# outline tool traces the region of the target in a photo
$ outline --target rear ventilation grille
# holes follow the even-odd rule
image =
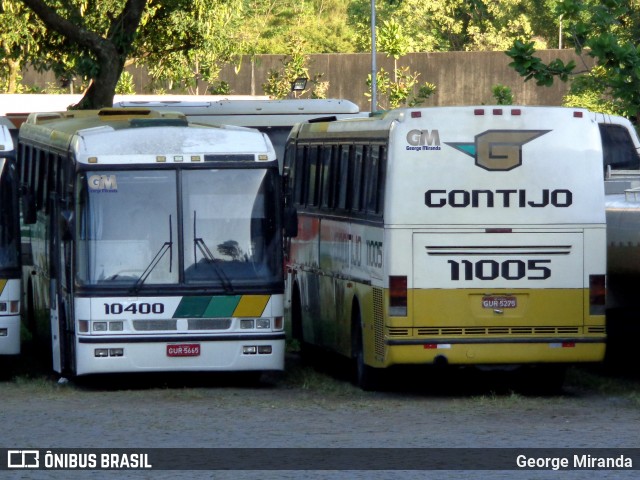
[[[578,327],[545,327],[478,327],[458,328],[444,327],[440,328],[434,327],[417,328],[417,335],[422,336],[456,336],[479,335],[552,335],[559,334],[563,335],[572,334],[579,334],[581,329]],[[601,327],[589,327],[589,333],[605,333],[596,330]],[[389,335],[397,335],[390,331]]]
[[[384,344],[384,327],[383,294],[382,289],[374,288],[373,291],[373,303],[374,325],[375,354],[383,359],[385,351]]]

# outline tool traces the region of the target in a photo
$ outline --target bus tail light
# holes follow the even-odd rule
[[[589,299],[590,315],[605,315],[606,288],[606,275],[589,275]]]
[[[19,313],[20,307],[20,302],[16,300],[17,301],[0,302],[0,312],[5,313],[5,312],[12,313]]]
[[[389,276],[389,316],[407,316],[407,276]]]

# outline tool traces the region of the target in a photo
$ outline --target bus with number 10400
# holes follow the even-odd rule
[[[24,229],[23,247],[32,260],[25,268],[24,286],[29,317],[45,310],[50,330],[54,370],[66,376],[100,373],[169,371],[263,371],[284,369],[284,359],[281,185],[274,149],[267,136],[256,130],[238,127],[193,126],[180,113],[161,113],[145,109],[105,109],[98,111],[78,111],[31,114],[19,130],[20,175]]]
[[[397,365],[451,365],[520,370],[551,388],[561,385],[565,365],[602,361],[605,351],[605,308],[606,239],[601,141],[598,126],[586,110],[537,107],[481,107],[401,108],[371,118],[300,124],[293,129],[286,147],[284,171],[288,199],[298,212],[298,236],[287,241],[287,315],[294,337],[304,346],[321,347],[353,359],[357,382],[364,388],[374,388],[385,368]]]

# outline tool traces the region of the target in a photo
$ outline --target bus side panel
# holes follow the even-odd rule
[[[0,314],[0,331],[2,331],[2,335],[0,335],[0,355],[16,355],[20,353],[20,292],[21,294],[20,280],[16,279],[0,279],[0,303],[5,307]]]
[[[316,273],[318,268],[319,230],[319,219],[300,215],[298,220],[299,226],[298,235],[291,245],[290,257],[297,260],[290,266],[296,271],[295,278],[300,292],[302,331],[304,342],[316,344],[322,333],[319,327],[321,304],[319,300],[319,293],[320,289]]]

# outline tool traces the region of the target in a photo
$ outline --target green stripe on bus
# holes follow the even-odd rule
[[[242,296],[191,296],[182,298],[172,318],[202,318],[231,317]]]
[[[206,310],[203,315],[208,318],[223,317],[231,317],[242,296],[224,296],[220,297],[213,297]]]

